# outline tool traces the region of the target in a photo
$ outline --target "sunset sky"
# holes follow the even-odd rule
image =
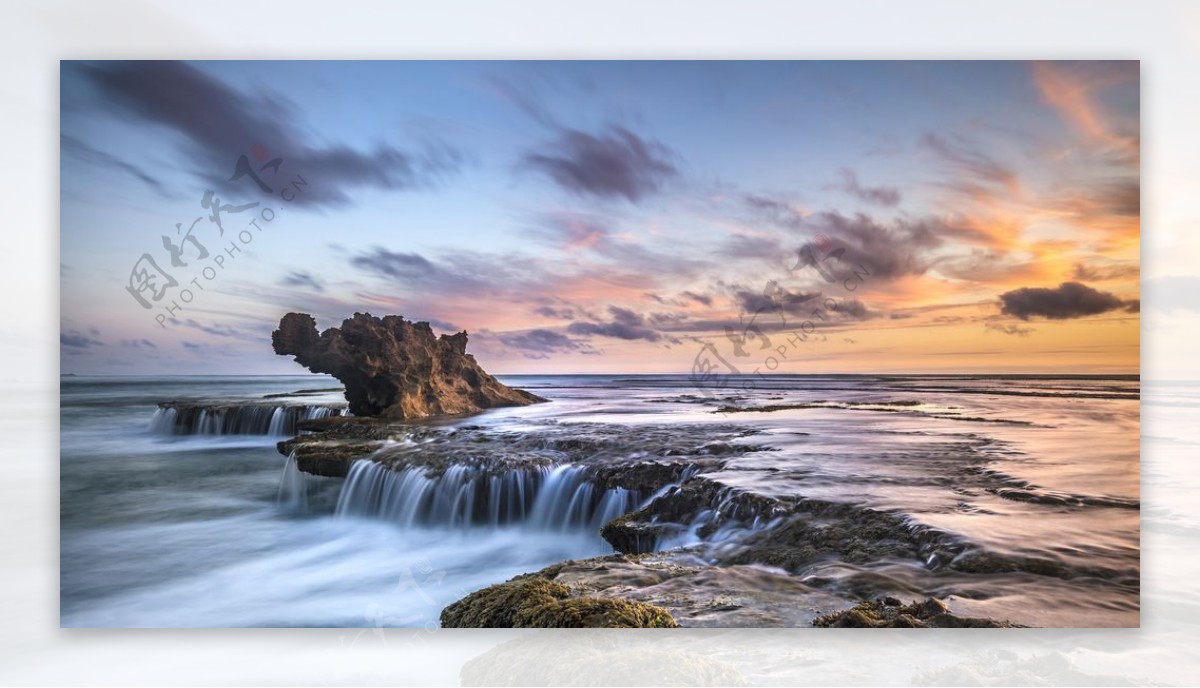
[[[1037,63],[999,62],[307,62],[63,63],[61,79],[61,366],[63,373],[159,374],[298,373],[303,369],[271,351],[270,332],[287,311],[311,312],[324,329],[359,311],[430,321],[437,332],[469,331],[469,350],[492,373],[687,373],[706,344],[740,372],[813,373],[929,372],[1137,373],[1139,362],[1139,70],[1137,62]],[[799,256],[822,258],[819,271]]]

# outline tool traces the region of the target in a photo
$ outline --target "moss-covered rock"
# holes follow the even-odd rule
[[[620,598],[576,595],[566,586],[538,576],[524,576],[480,590],[448,606],[441,612],[442,627],[457,628],[674,628],[678,625],[669,612],[657,606]]]

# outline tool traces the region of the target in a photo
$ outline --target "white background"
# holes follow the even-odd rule
[[[1009,684],[1192,683],[1200,674],[1200,470],[1195,464],[1200,435],[1190,403],[1200,409],[1200,385],[1181,391],[1147,382],[1143,402],[1143,628],[1122,630],[878,631],[763,630],[640,632],[622,631],[278,630],[96,631],[58,629],[58,60],[89,58],[648,58],[879,59],[902,58],[1112,58],[1142,60],[1143,198],[1143,381],[1199,380],[1200,295],[1172,293],[1173,277],[1194,275],[1200,237],[1195,231],[1200,185],[1200,2],[853,2],[687,1],[305,2],[254,3],[196,0],[189,2],[6,2],[0,5],[0,180],[0,304],[0,439],[0,682],[23,684],[460,684],[513,683],[638,684],[910,684],[982,682]],[[1194,305],[1158,308],[1167,298]]]

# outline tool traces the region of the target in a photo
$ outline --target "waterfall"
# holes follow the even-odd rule
[[[346,409],[326,406],[308,405],[280,405],[264,404],[226,405],[184,404],[173,403],[160,405],[151,421],[151,430],[156,434],[181,435],[246,435],[291,436],[297,434],[297,422],[346,415]]]
[[[309,479],[307,475],[298,469],[294,451],[288,456],[280,482],[277,499],[278,505],[288,510],[299,511],[306,511],[308,506]]]
[[[517,469],[493,475],[473,466],[456,465],[431,478],[423,468],[390,469],[374,461],[360,460],[352,465],[337,503],[336,514],[340,516],[367,516],[385,519],[404,526],[425,525],[496,525],[522,523],[539,530],[598,529],[606,522],[635,508],[639,502],[638,493],[622,488],[602,489],[590,482],[587,468],[571,465]]]

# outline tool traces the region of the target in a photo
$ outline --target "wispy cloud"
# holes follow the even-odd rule
[[[1087,139],[1108,148],[1119,158],[1135,164],[1140,157],[1140,140],[1136,129],[1116,122],[1099,106],[1097,92],[1118,83],[1134,81],[1138,78],[1138,62],[1124,62],[1068,63],[1037,62],[1032,65],[1034,81],[1043,99]]]
[[[504,333],[497,336],[502,344],[521,350],[525,357],[531,359],[543,359],[548,358],[553,354],[558,354],[579,352],[584,353],[595,353],[594,349],[584,341],[574,339],[564,334],[552,330],[539,328],[527,331]]]
[[[320,280],[309,272],[305,271],[292,271],[279,282],[286,286],[301,287],[305,287],[317,292],[324,292],[324,285]]]
[[[108,153],[92,147],[75,137],[64,134],[60,136],[60,148],[63,153],[89,164],[124,173],[137,180],[161,196],[170,198],[170,195],[158,179],[152,176],[139,167]]]
[[[64,332],[60,334],[60,345],[66,347],[77,349],[85,349],[97,346],[104,346],[104,343],[94,337],[94,330],[90,333],[84,333],[76,331]]]
[[[887,186],[865,186],[860,183],[856,173],[848,168],[840,171],[841,181],[838,188],[853,197],[871,204],[888,207],[894,207],[899,205],[901,201],[901,195],[899,189]]]

